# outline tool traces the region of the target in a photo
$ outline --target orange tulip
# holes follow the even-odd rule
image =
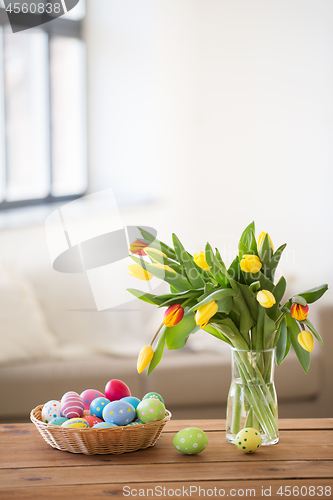
[[[171,306],[165,311],[163,323],[168,327],[171,327],[177,325],[182,319],[184,315],[184,308],[179,304],[175,304]]]
[[[299,321],[302,321],[306,319],[308,315],[309,307],[308,305],[304,306],[300,304],[296,303],[293,303],[290,310],[291,316],[295,319]]]

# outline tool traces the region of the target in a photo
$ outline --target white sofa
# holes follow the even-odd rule
[[[168,407],[176,418],[225,418],[225,407],[230,381],[230,358],[228,347],[211,337],[206,342],[203,332],[190,338],[185,349],[178,351],[166,351],[158,368],[148,377],[136,373],[136,358],[141,346],[149,342],[160,321],[162,312],[135,299],[123,307],[97,312],[91,291],[83,274],[61,274],[53,270],[48,254],[43,224],[12,229],[5,229],[0,232],[0,254],[3,280],[0,279],[0,326],[2,347],[0,353],[0,422],[27,421],[32,408],[51,399],[60,399],[63,393],[69,390],[80,392],[88,388],[103,390],[108,379],[119,378],[126,382],[134,395],[141,397],[151,390],[162,394]],[[319,312],[319,326],[326,347],[314,349],[309,374],[304,374],[295,356],[290,355],[276,371],[276,382],[280,417],[333,417],[333,404],[331,384],[333,371],[330,357],[333,347],[333,338],[330,331],[333,318],[333,308],[326,304]]]

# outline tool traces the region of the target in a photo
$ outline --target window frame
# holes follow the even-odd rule
[[[48,39],[47,82],[47,90],[49,95],[48,108],[48,135],[50,147],[49,154],[48,172],[49,182],[49,194],[42,198],[25,199],[12,201],[7,201],[6,199],[8,172],[9,168],[7,155],[6,120],[5,92],[0,97],[4,104],[4,118],[3,116],[5,135],[4,139],[5,159],[5,178],[6,180],[4,188],[5,193],[4,198],[0,203],[0,211],[15,208],[19,208],[70,201],[80,198],[87,193],[88,187],[82,192],[60,196],[56,196],[51,193],[52,187],[53,171],[52,148],[52,137],[51,80],[50,73],[51,69],[50,60],[50,42],[53,36],[73,37],[84,42],[83,35],[83,24],[84,16],[81,20],[65,19],[61,17],[56,18],[45,13],[41,14],[21,14],[16,14],[17,25],[24,26],[29,29],[34,27],[47,33]],[[2,30],[0,34],[2,47],[4,40],[4,32],[3,28],[10,26],[10,23],[4,7],[0,7],[0,27]],[[45,24],[35,26],[37,17]],[[0,64],[2,64],[1,72],[4,76],[4,56]],[[88,184],[88,166],[86,163],[86,178]],[[86,156],[88,161],[88,153],[86,148]],[[87,148],[87,141],[83,147]]]

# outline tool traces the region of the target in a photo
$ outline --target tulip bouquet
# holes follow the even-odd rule
[[[135,296],[149,303],[166,308],[163,321],[149,346],[144,346],[139,355],[137,368],[140,374],[148,365],[148,376],[156,367],[162,358],[165,345],[170,349],[180,349],[185,346],[189,336],[201,329],[230,345],[236,351],[235,358],[240,382],[232,397],[242,398],[242,404],[246,409],[246,425],[255,426],[272,439],[277,435],[277,410],[269,381],[271,369],[271,356],[265,353],[273,349],[276,364],[281,365],[292,346],[304,371],[308,371],[315,337],[322,345],[322,338],[308,318],[309,304],[319,299],[329,287],[325,284],[298,294],[281,303],[287,286],[283,276],[274,284],[275,272],[286,244],[274,250],[270,236],[263,231],[256,242],[254,221],[242,233],[239,243],[239,253],[228,268],[225,264],[218,249],[213,250],[210,244],[206,244],[205,250],[193,255],[186,251],[177,236],[173,234],[173,248],[159,241],[151,234],[139,227],[142,238],[132,243],[130,249],[135,264],[129,266],[129,272],[140,280],[150,280],[154,276],[167,282],[170,286],[170,294],[156,295],[135,289],[127,289]],[[240,404],[234,404],[233,411],[232,434],[236,435],[240,427]],[[254,364],[248,356],[248,352],[257,354]],[[158,336],[155,350],[152,346]]]

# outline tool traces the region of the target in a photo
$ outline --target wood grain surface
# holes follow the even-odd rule
[[[91,498],[173,498],[220,498],[225,497],[242,498],[255,497],[276,499],[291,498],[333,498],[333,419],[287,419],[279,421],[280,441],[275,446],[262,447],[253,455],[245,455],[225,440],[225,420],[214,420],[172,421],[168,422],[157,444],[151,448],[121,455],[97,455],[89,456],[60,451],[52,448],[44,441],[33,424],[0,424],[0,499],[42,499]],[[209,441],[207,449],[201,454],[194,456],[182,455],[173,448],[172,441],[176,431],[189,426],[198,427],[206,431]]]

